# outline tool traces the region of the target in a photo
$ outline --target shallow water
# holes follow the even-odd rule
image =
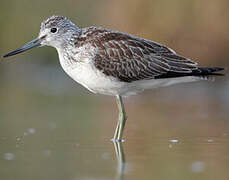
[[[228,179],[228,167],[229,163],[228,152],[228,136],[206,138],[208,137],[194,138],[179,138],[177,142],[169,142],[168,138],[156,138],[146,141],[140,138],[134,140],[130,138],[121,144],[114,144],[107,139],[85,138],[83,139],[59,136],[54,133],[47,133],[50,137],[44,137],[45,129],[33,134],[29,134],[25,137],[23,136],[18,139],[10,138],[6,136],[1,138],[1,177],[4,179],[93,179],[224,179]],[[115,151],[115,147],[118,152],[123,151],[123,155],[117,155]]]
[[[124,134],[125,142],[120,144],[111,142],[117,119],[117,109],[113,98],[104,96],[92,95],[82,88],[78,86],[60,71],[50,71],[38,72],[34,71],[26,73],[26,69],[23,69],[23,73],[13,72],[6,73],[0,88],[0,170],[1,179],[8,180],[47,179],[64,180],[92,180],[97,179],[101,180],[126,179],[136,180],[143,179],[168,179],[223,180],[229,179],[229,111],[229,87],[227,78],[213,82],[204,82],[175,86],[152,91],[136,96],[124,99],[128,118]]]

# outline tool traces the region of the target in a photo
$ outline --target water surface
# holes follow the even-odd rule
[[[229,101],[228,92],[229,88],[227,78],[214,82],[204,82],[181,85],[146,92],[140,95],[124,99],[128,118],[124,134],[125,142],[121,143],[114,143],[110,141],[113,135],[117,119],[117,109],[113,97],[93,95],[74,83],[58,68],[42,67],[38,72],[33,66],[22,70],[21,65],[16,72],[7,71],[1,79],[2,84],[0,88],[0,178],[6,180],[46,179],[51,180],[105,180],[122,179],[139,180],[166,179],[225,180],[229,179],[229,121],[228,117]]]

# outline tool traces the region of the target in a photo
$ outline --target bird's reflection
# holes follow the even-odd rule
[[[126,164],[124,151],[122,142],[114,141],[113,142],[114,146],[116,155],[117,163],[117,179],[119,180],[123,180],[124,178],[125,170],[125,166]]]

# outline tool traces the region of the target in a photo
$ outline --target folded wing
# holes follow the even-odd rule
[[[94,58],[94,65],[106,75],[115,77],[122,81],[127,82],[150,79],[154,79],[162,77],[165,78],[167,74],[180,77],[178,76],[182,74],[187,75],[198,69],[197,65],[198,64],[175,53],[174,51],[167,47],[152,41],[147,40],[116,31],[112,31],[93,27],[88,35],[88,40],[93,46],[97,48],[97,52]]]

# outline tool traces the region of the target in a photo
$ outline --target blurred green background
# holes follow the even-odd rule
[[[85,179],[111,179],[120,178],[116,170],[116,158],[112,144],[109,140],[113,135],[117,118],[117,108],[113,97],[92,94],[69,78],[60,67],[56,50],[49,47],[35,48],[28,52],[5,59],[1,58],[0,71],[0,178],[7,180],[16,179],[20,180],[33,179]],[[229,144],[229,80],[226,76],[216,78],[215,82],[200,82],[180,85],[148,91],[138,95],[124,99],[128,117],[125,133],[124,151],[126,156],[126,168],[123,179],[191,179],[224,180],[228,179],[229,158],[228,154]],[[0,56],[19,47],[37,36],[39,31],[40,23],[51,15],[64,15],[80,27],[84,27],[94,25],[125,32],[156,41],[171,47],[180,54],[196,61],[202,66],[210,66],[229,67],[229,0],[223,0],[124,0],[67,0],[63,1],[25,0],[1,0],[0,13]]]

